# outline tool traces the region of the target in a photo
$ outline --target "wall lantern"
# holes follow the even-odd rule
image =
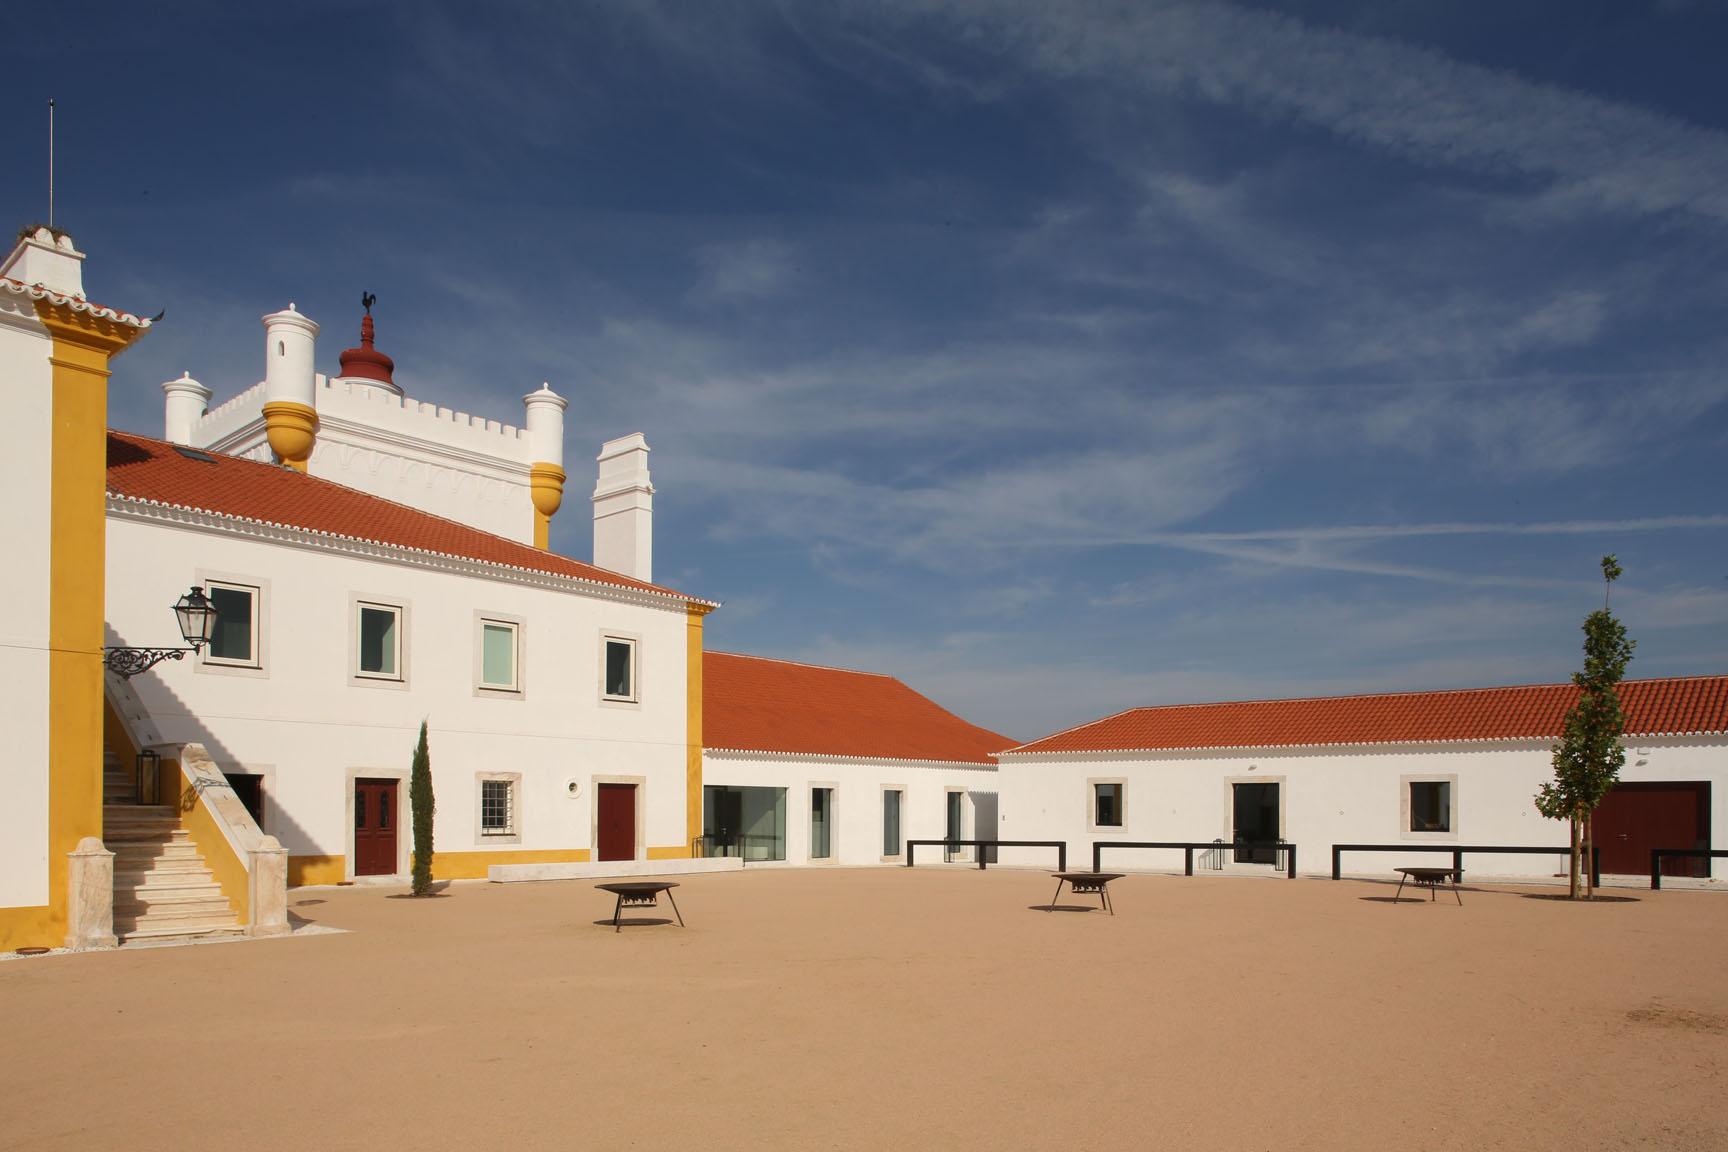
[[[181,660],[187,652],[197,652],[212,639],[218,612],[200,587],[194,586],[172,606],[182,637],[187,646],[178,648],[144,648],[108,647],[104,649],[104,664],[109,671],[124,678],[136,675],[167,659]]]
[[[145,749],[137,753],[135,760],[135,802],[141,805],[156,805],[159,786],[161,757],[159,753],[152,749]]]

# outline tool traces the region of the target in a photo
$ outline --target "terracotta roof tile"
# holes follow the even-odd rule
[[[203,459],[185,454],[166,441],[110,430],[107,443],[107,488],[109,495],[400,547],[649,592],[685,600],[695,599],[665,587],[642,582],[578,561],[284,467],[198,450]]]
[[[1556,738],[1578,690],[1568,683],[1468,690],[1170,706],[1133,709],[1011,749],[1015,753],[1039,753],[1403,743]],[[1629,735],[1703,734],[1728,732],[1728,675],[1624,681],[1619,692]]]
[[[720,652],[705,652],[703,667],[703,742],[708,748],[874,758],[993,764],[993,753],[1012,744],[1010,739],[968,723],[890,676]]]

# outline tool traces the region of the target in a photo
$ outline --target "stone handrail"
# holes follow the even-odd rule
[[[179,747],[175,756],[180,769],[178,808],[182,820],[222,889],[237,909],[249,936],[283,935],[290,930],[286,918],[287,852],[276,839],[263,833],[201,743],[189,743]]]

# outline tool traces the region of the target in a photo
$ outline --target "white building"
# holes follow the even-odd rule
[[[711,651],[704,656],[703,854],[741,855],[748,861],[855,865],[904,863],[906,841],[914,839],[996,839],[997,809],[995,752],[1012,741],[962,720],[894,678],[884,675]],[[925,849],[924,861],[941,860],[941,849]],[[949,856],[974,859],[970,848]]]
[[[1065,840],[1073,862],[1089,861],[1093,842],[1217,842],[1217,849],[1199,854],[1199,867],[1267,873],[1283,863],[1279,842],[1296,844],[1300,873],[1330,875],[1333,844],[1452,846],[1562,846],[1568,841],[1566,825],[1540,817],[1532,800],[1552,772],[1550,750],[1577,689],[1561,684],[1473,690],[1135,708],[1001,753],[1002,838]],[[1604,872],[1647,876],[1651,847],[1708,848],[1714,828],[1728,826],[1728,676],[1626,681],[1619,691],[1627,717],[1628,758],[1619,786],[1596,813],[1595,826]],[[1565,855],[1470,854],[1463,867],[1480,875],[1546,877],[1567,871]],[[1107,849],[1105,868],[1180,868],[1184,860],[1176,849]],[[1347,854],[1344,872],[1386,875],[1393,866],[1448,861],[1409,852]],[[1708,861],[1674,862],[1675,875],[1709,875]],[[1030,853],[1003,849],[1004,860],[1044,862]]]

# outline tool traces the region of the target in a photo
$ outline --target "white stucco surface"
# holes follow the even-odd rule
[[[436,849],[443,852],[592,848],[595,782],[605,777],[640,781],[638,849],[687,844],[684,806],[687,657],[686,617],[682,601],[655,605],[540,586],[531,578],[480,576],[215,530],[135,519],[111,511],[108,522],[110,642],[143,645],[171,642],[175,623],[167,606],[191,584],[219,578],[260,588],[261,669],[221,668],[199,658],[164,664],[131,682],[164,743],[202,742],[221,768],[265,776],[265,829],[296,855],[347,856],[352,871],[352,779],[398,776],[405,784],[419,722],[427,719],[437,801]],[[405,615],[402,683],[356,679],[351,616],[357,599],[402,606]],[[477,688],[480,615],[520,622],[519,691],[505,694]],[[478,825],[479,772],[520,774],[514,837],[481,836]],[[638,703],[602,700],[602,636],[607,631],[638,639]],[[406,869],[410,838],[404,826],[397,842]]]
[[[992,765],[946,765],[923,762],[770,755],[708,750],[704,754],[703,786],[787,788],[786,821],[786,864],[827,863],[845,865],[895,863],[883,860],[883,791],[902,790],[902,839],[938,839],[947,835],[947,794],[951,790],[963,793],[963,839],[989,839],[992,833],[978,828],[980,816],[990,824],[996,812],[997,773]],[[833,857],[828,861],[811,860],[811,791],[819,787],[834,788]],[[920,851],[919,862],[935,863],[942,859],[940,850],[927,848]]]
[[[13,495],[5,504],[6,563],[0,565],[0,601],[22,609],[7,612],[0,626],[0,725],[8,744],[3,773],[6,802],[0,805],[0,907],[36,907],[48,903],[48,626],[51,501],[46,497],[51,465],[51,342],[30,301],[0,291],[0,379],[6,382],[7,416],[0,438],[0,491]]]
[[[1003,756],[1001,770],[1003,839],[1063,839],[1069,843],[1070,862],[1089,866],[1093,841],[1233,841],[1232,783],[1280,782],[1284,839],[1298,845],[1298,873],[1329,876],[1334,843],[1504,845],[1565,845],[1567,827],[1537,814],[1532,798],[1553,773],[1547,741],[1501,743],[1173,752],[1089,755]],[[1644,738],[1630,737],[1622,781],[1711,781],[1711,828],[1728,828],[1728,744],[1721,737]],[[1455,820],[1449,833],[1409,832],[1403,804],[1409,776],[1455,778]],[[1566,870],[1566,858],[1556,855],[1470,855],[1465,869],[1484,876],[1549,876]],[[1123,779],[1123,827],[1106,829],[1091,827],[1092,779]],[[1386,874],[1396,865],[1446,862],[1426,854],[1348,853],[1342,862],[1345,874]],[[1124,850],[1103,856],[1107,869],[1181,870],[1182,854],[1174,850]],[[1004,861],[1038,863],[1037,856],[1004,848]],[[1226,870],[1272,873],[1272,866],[1226,864]]]

